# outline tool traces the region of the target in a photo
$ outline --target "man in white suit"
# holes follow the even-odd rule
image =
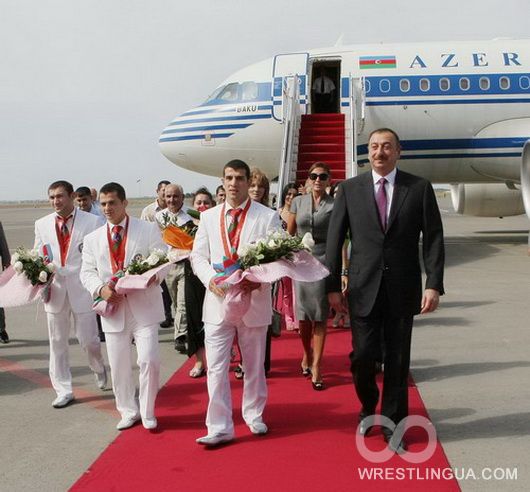
[[[164,316],[160,285],[156,282],[144,290],[132,294],[120,295],[115,292],[111,279],[115,273],[125,268],[136,255],[147,257],[154,249],[166,249],[157,225],[128,216],[126,212],[127,203],[125,191],[119,183],[108,183],[100,189],[100,203],[108,222],[85,238],[81,276],[82,283],[95,299],[99,296],[110,303],[115,304],[115,311],[110,315],[102,318],[102,327],[105,334],[108,354],[117,409],[120,413],[121,419],[117,425],[117,430],[123,430],[133,426],[140,418],[145,429],[156,429],[157,423],[154,412],[155,401],[159,386],[160,359],[158,341],[158,324]],[[139,371],[139,407],[135,399],[135,384],[133,378],[131,355],[131,343],[134,337],[137,350]]]
[[[267,397],[267,390],[264,367],[265,348],[267,327],[271,321],[272,312],[270,284],[256,284],[248,282],[243,286],[251,291],[251,301],[250,308],[238,324],[230,324],[224,320],[223,301],[225,291],[217,285],[214,280],[224,257],[237,258],[237,251],[243,245],[259,240],[273,230],[280,229],[278,215],[272,210],[249,199],[248,192],[250,177],[249,167],[243,161],[235,160],[225,165],[223,172],[223,182],[226,193],[226,202],[202,213],[191,256],[192,265],[196,274],[207,288],[203,311],[206,355],[208,368],[207,377],[209,400],[206,421],[208,434],[196,440],[199,444],[213,446],[233,440],[234,432],[229,376],[230,353],[234,337],[237,333],[244,366],[244,383],[242,409],[243,417],[253,434],[265,434],[268,430],[262,416]]]
[[[72,316],[74,321],[74,329],[80,345],[87,352],[89,366],[94,373],[98,387],[104,391],[107,383],[107,376],[101,352],[96,316],[92,309],[92,299],[80,282],[81,256],[85,236],[96,229],[99,225],[98,219],[93,215],[74,208],[75,195],[71,183],[64,181],[58,181],[51,184],[48,189],[49,200],[55,212],[35,221],[35,248],[50,259],[55,266],[56,270],[50,289],[49,299],[44,304],[47,315],[50,349],[50,363],[49,372],[52,385],[57,395],[52,404],[54,408],[64,408],[74,400],[68,353],[68,344]]]

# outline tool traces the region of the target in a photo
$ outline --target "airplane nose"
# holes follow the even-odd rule
[[[185,167],[187,160],[187,154],[183,150],[181,141],[170,139],[168,137],[168,131],[171,127],[166,127],[162,133],[159,138],[159,147],[162,154],[170,161],[179,166]]]

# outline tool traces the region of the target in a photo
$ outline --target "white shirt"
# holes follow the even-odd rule
[[[335,89],[335,85],[329,77],[325,76],[320,76],[314,80],[312,88],[316,94],[329,94]]]
[[[377,182],[383,177],[386,181],[385,186],[387,198],[387,208],[386,212],[388,220],[390,213],[390,209],[391,207],[394,188],[397,169],[395,167],[390,173],[385,176],[378,175],[372,168],[372,174],[374,186],[374,196],[377,196],[377,192],[378,192],[381,185]]]
[[[156,218],[155,217],[157,213],[163,210],[161,206],[159,205],[158,200],[155,200],[155,202],[145,207],[142,211],[141,216],[141,220],[145,220],[151,222],[155,222]]]
[[[229,201],[225,201],[225,223],[227,231],[232,221],[232,219],[229,213],[230,209],[240,209],[244,210],[250,198],[248,198],[242,203],[237,207],[233,207],[227,202]]]
[[[75,207],[69,216],[65,223],[69,232],[69,234],[71,234],[75,218],[76,213],[76,209]],[[55,216],[60,218],[65,219],[63,217],[56,213]],[[57,224],[57,219],[56,222]]]
[[[163,227],[164,223],[164,219],[163,218],[164,214],[167,214],[173,223],[180,227],[193,219],[188,213],[183,210],[183,208],[179,209],[176,213],[171,212],[168,208],[158,211],[155,215],[155,221],[160,225],[158,226]]]

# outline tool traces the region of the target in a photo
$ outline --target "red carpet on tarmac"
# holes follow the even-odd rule
[[[330,328],[326,346],[323,373],[327,389],[321,392],[314,391],[309,380],[303,378],[300,373],[301,343],[296,333],[284,333],[272,342],[272,370],[268,380],[269,396],[264,418],[269,427],[269,435],[254,437],[243,422],[240,411],[242,382],[231,377],[236,438],[232,443],[210,450],[194,443],[196,438],[206,434],[204,423],[207,400],[206,378],[195,380],[189,377],[190,361],[175,373],[160,392],[157,402],[158,430],[153,434],[139,425],[121,433],[70,489],[74,491],[220,491],[340,491],[359,490],[460,491],[457,481],[450,476],[448,462],[439,441],[431,457],[424,463],[414,464],[397,455],[381,463],[372,463],[363,458],[355,443],[355,431],[360,405],[355,395],[349,370],[350,331]],[[427,432],[415,426],[406,432],[411,457],[427,447]],[[410,415],[428,416],[417,389],[411,380],[410,395]],[[386,446],[378,429],[365,439],[366,447],[373,451],[383,450]]]

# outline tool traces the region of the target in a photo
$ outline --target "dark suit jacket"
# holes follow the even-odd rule
[[[327,283],[328,292],[340,292],[341,248],[348,230],[351,237],[351,256],[350,260],[348,297],[351,313],[355,316],[367,316],[373,308],[383,276],[390,301],[389,314],[398,317],[412,316],[420,312],[422,293],[421,268],[419,258],[419,238],[422,233],[423,259],[426,276],[426,288],[433,288],[444,294],[443,283],[444,249],[442,223],[433,188],[427,180],[399,170],[396,177],[386,234],[382,231],[374,195],[372,173],[368,172],[343,182],[339,186],[328,231],[326,258],[331,273]]]
[[[2,262],[3,267],[6,268],[10,264],[11,260],[10,252],[7,243],[5,235],[2,224],[0,221],[0,255]],[[0,267],[0,271],[3,269]]]

